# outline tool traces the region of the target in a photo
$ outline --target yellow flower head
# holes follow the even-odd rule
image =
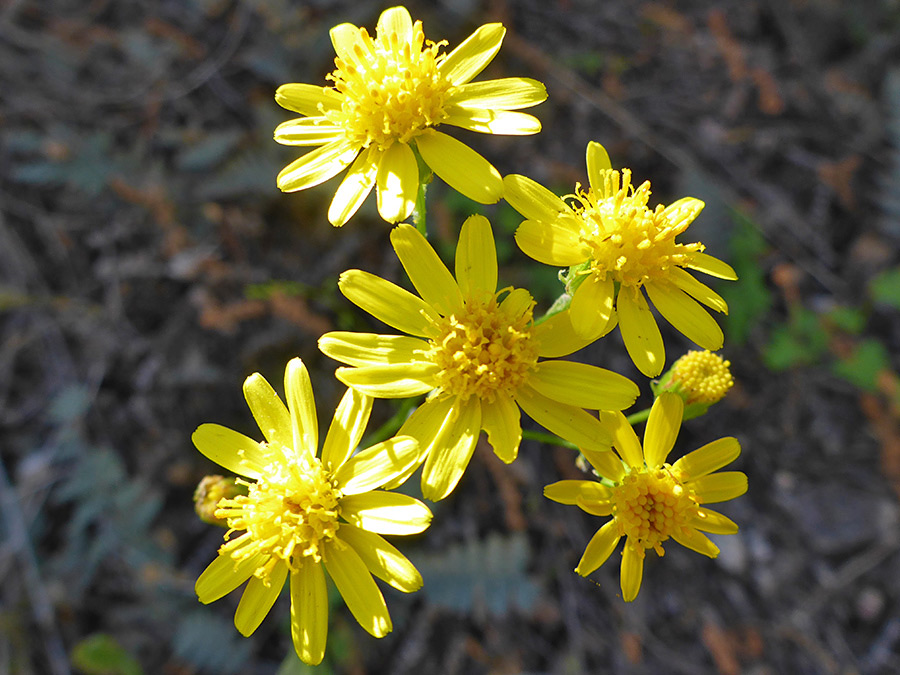
[[[418,464],[419,444],[411,437],[395,437],[352,455],[367,425],[373,400],[351,389],[347,391],[336,412],[319,457],[318,426],[309,375],[298,357],[288,363],[285,373],[286,407],[262,375],[254,374],[243,383],[246,400],[266,440],[262,443],[215,423],[200,425],[191,438],[202,454],[242,477],[237,480],[247,491],[218,500],[215,516],[226,521],[229,528],[218,556],[199,577],[195,587],[201,603],[215,601],[249,580],[235,614],[235,626],[245,637],[253,633],[270,610],[288,577],[290,581],[292,635],[296,652],[305,663],[316,664],[323,659],[328,627],[328,603],[324,572],[328,572],[355,618],[370,634],[381,638],[393,628],[385,602],[372,574],[405,593],[416,591],[423,583],[414,566],[380,534],[418,534],[430,525],[431,511],[413,497],[376,490]]]
[[[356,211],[375,186],[379,213],[388,222],[399,222],[411,215],[419,184],[419,172],[413,146],[432,171],[465,196],[482,203],[495,203],[502,195],[502,180],[495,168],[471,148],[434,128],[444,123],[483,133],[520,135],[538,133],[541,124],[534,116],[514,111],[531,107],[547,99],[544,85],[529,78],[516,78],[471,82],[488,64],[499,50],[506,30],[498,23],[484,25],[448,55],[441,50],[447,43],[426,41],[420,20],[414,23],[405,7],[393,7],[380,14],[374,39],[365,29],[348,23],[334,27],[330,34],[336,54],[335,71],[326,77],[334,86],[328,87],[294,83],[281,86],[276,93],[277,103],[304,116],[277,126],[275,140],[284,145],[321,146],[287,166],[278,176],[278,187],[285,191],[296,191],[319,184],[351,166],[331,204],[328,216],[332,225],[342,226]]]
[[[608,450],[611,439],[599,421],[583,409],[619,410],[631,406],[640,391],[635,384],[621,375],[591,365],[551,359],[569,354],[591,342],[575,335],[567,311],[537,325],[533,321],[534,300],[525,289],[499,289],[496,252],[490,224],[483,216],[472,216],[463,224],[456,252],[455,279],[423,236],[410,225],[398,225],[391,233],[392,244],[419,297],[381,278],[356,269],[343,273],[339,285],[345,296],[381,321],[403,332],[406,336],[335,332],[324,335],[318,343],[323,353],[352,367],[338,369],[336,375],[343,383],[373,397],[398,398],[429,394],[426,400],[399,430],[418,439],[426,460],[422,476],[422,493],[431,500],[442,499],[454,489],[469,462],[481,430],[485,430],[497,456],[509,463],[515,459],[521,439],[520,408],[551,432],[594,451]]]
[[[686,197],[666,207],[647,208],[651,189],[648,181],[635,188],[628,169],[612,170],[606,150],[598,143],[590,142],[587,149],[588,190],[576,184],[576,193],[563,200],[525,176],[512,175],[504,177],[505,197],[527,220],[516,230],[516,242],[527,255],[546,264],[571,267],[568,284],[572,294],[571,309],[573,327],[580,336],[594,335],[618,321],[628,353],[641,372],[651,378],[661,374],[665,359],[663,340],[643,291],[661,314],[679,331],[706,349],[717,350],[723,345],[723,334],[717,323],[700,304],[727,314],[727,305],[721,297],[685,270],[691,269],[724,279],[737,279],[733,269],[725,263],[704,253],[701,243],[683,244],[674,240],[686,230],[705,204],[699,200]]]
[[[716,403],[726,396],[734,383],[730,370],[730,362],[707,350],[699,351],[691,350],[674,362],[670,375],[669,382],[671,386],[676,387],[684,394],[685,404],[699,403],[709,405]]]
[[[712,558],[717,557],[719,550],[703,532],[719,534],[735,534],[739,527],[728,518],[702,505],[734,499],[747,491],[747,475],[736,471],[713,473],[740,456],[740,446],[736,438],[726,437],[708,444],[670,464],[665,461],[674,444],[681,424],[684,404],[680,397],[672,393],[663,393],[653,404],[647,426],[643,447],[622,413],[601,413],[602,420],[613,434],[615,447],[623,462],[609,462],[609,454],[584,453],[588,460],[599,473],[614,483],[612,488],[595,481],[563,480],[545,487],[544,496],[560,503],[577,505],[590,514],[613,517],[591,538],[575,571],[582,576],[588,576],[608,559],[622,537],[626,537],[620,572],[621,590],[625,601],[633,601],[640,590],[646,549],[652,549],[661,557],[664,553],[662,544],[671,538],[686,547]]]

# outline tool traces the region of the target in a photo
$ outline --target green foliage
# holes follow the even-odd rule
[[[475,610],[486,611],[495,616],[503,616],[513,605],[526,612],[531,609],[539,595],[539,587],[525,572],[529,564],[531,554],[526,535],[522,533],[514,533],[507,536],[492,533],[485,539],[448,547],[440,552],[419,556],[413,560],[424,579],[423,592],[432,604],[465,613]]]
[[[773,331],[762,357],[768,368],[774,371],[782,371],[793,367],[816,364],[827,351],[828,337],[820,322],[819,317],[812,311],[801,307],[791,317],[790,321],[785,325],[779,325]]]
[[[225,620],[205,609],[199,609],[188,614],[179,622],[173,642],[174,653],[181,659],[195,667],[226,675],[241,672],[242,667],[249,657],[253,643],[245,639],[236,632],[231,622]]]
[[[870,282],[869,289],[872,298],[876,303],[889,306],[896,309],[900,309],[900,267],[895,267],[881,273]]]
[[[836,306],[830,310],[826,315],[826,319],[837,328],[846,333],[853,335],[858,335],[862,333],[865,327],[866,322],[866,318],[865,314],[861,308],[856,307]]]
[[[772,304],[771,294],[766,284],[764,271],[760,264],[760,260],[767,250],[767,245],[758,228],[746,215],[739,211],[732,211],[735,227],[730,246],[732,265],[738,276],[738,281],[725,284],[719,289],[721,294],[728,304],[729,312],[723,321],[726,335],[726,343],[744,344],[755,326],[768,314]]]
[[[86,675],[142,675],[143,671],[138,661],[111,636],[107,634],[99,633],[90,636],[82,640],[75,645],[71,654],[72,665]]]
[[[835,364],[833,369],[836,374],[861,389],[874,392],[878,389],[877,385],[879,374],[891,370],[890,357],[886,348],[881,342],[875,339],[866,339],[856,345],[850,357],[839,361]]]

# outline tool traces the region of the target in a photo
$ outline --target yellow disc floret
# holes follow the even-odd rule
[[[364,27],[359,29],[360,40],[354,44],[353,63],[340,58],[335,59],[336,70],[327,77],[344,96],[342,108],[337,111],[325,111],[324,115],[332,123],[344,129],[347,139],[366,147],[373,143],[381,149],[386,149],[395,142],[408,143],[421,129],[439,124],[446,118],[445,103],[451,83],[437,68],[443,57],[439,50],[446,42],[426,42],[421,21],[415,21],[410,42],[400,38],[396,33],[379,31],[373,40]]]
[[[687,527],[698,510],[697,502],[690,492],[672,475],[668,464],[658,469],[633,472],[626,475],[619,486],[613,489],[614,515],[620,534],[628,537],[628,543],[638,545],[636,550],[642,555],[645,549],[653,548],[660,557],[664,554],[661,544],[673,535],[687,532]]]
[[[702,251],[704,247],[701,243],[681,244],[675,242],[675,237],[686,229],[690,222],[689,218],[672,222],[664,215],[665,207],[659,204],[652,211],[646,207],[650,196],[650,182],[646,181],[636,188],[631,184],[631,172],[628,168],[621,171],[609,169],[602,171],[602,184],[598,190],[583,190],[580,185],[576,185],[576,193],[569,198],[582,223],[581,241],[591,249],[590,271],[603,279],[610,278],[626,286],[639,287],[648,282],[666,278],[668,270],[674,266],[683,266],[690,262],[694,252]]]
[[[441,319],[434,328],[440,337],[431,340],[430,359],[441,368],[437,376],[438,386],[443,396],[453,395],[465,400],[474,395],[488,403],[493,403],[497,391],[510,395],[525,382],[537,363],[537,344],[532,338],[532,316],[534,304],[529,295],[525,303],[498,302],[498,298],[505,290],[486,298],[469,298],[464,304],[462,310]],[[520,292],[515,299],[524,299]]]
[[[255,482],[247,483],[248,494],[220,500],[215,517],[226,519],[230,529],[225,538],[237,531],[246,530],[240,536],[225,543],[220,549],[221,554],[229,553],[236,561],[263,553],[267,558],[254,574],[265,581],[276,563],[282,561],[295,571],[304,555],[320,562],[322,544],[333,539],[339,526],[341,494],[335,482],[324,469],[318,458],[295,458],[292,451],[284,449],[285,460],[268,466],[266,472]]]
[[[730,370],[730,362],[707,350],[700,351],[692,350],[677,360],[672,369],[671,382],[678,385],[687,396],[687,404],[696,402],[712,404],[721,400],[728,392],[734,383]]]

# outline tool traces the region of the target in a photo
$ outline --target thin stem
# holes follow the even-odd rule
[[[650,410],[649,408],[637,412],[627,416],[626,418],[630,425],[634,426],[637,423],[646,421],[649,418]]]
[[[412,398],[404,399],[392,417],[375,430],[369,434],[363,442],[361,447],[368,447],[389,438],[395,434],[406,420],[414,407],[416,407],[421,399],[417,396]]]
[[[578,449],[576,445],[570,442],[549,433],[529,430],[523,430],[523,438],[526,439],[563,447],[576,450]]]

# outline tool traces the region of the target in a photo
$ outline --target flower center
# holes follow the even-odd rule
[[[628,535],[629,542],[635,542],[645,549],[653,548],[661,557],[664,553],[661,544],[673,534],[684,530],[698,510],[697,503],[693,497],[672,474],[667,464],[660,468],[652,471],[645,470],[628,474],[614,491],[614,514],[621,535]]]
[[[647,206],[650,194],[650,182],[646,181],[635,189],[631,182],[631,171],[627,169],[620,171],[610,169],[603,171],[603,182],[600,190],[582,190],[580,185],[576,185],[576,194],[569,196],[574,209],[582,221],[581,241],[589,246],[592,252],[591,271],[605,280],[608,276],[625,285],[637,287],[655,279],[664,278],[668,269],[673,266],[683,266],[690,262],[694,252],[703,250],[703,244],[697,243],[684,245],[675,243],[675,237],[688,227],[690,218],[671,224],[663,214],[665,207],[659,204],[652,212]]]
[[[734,384],[729,368],[730,362],[711,352],[692,350],[677,360],[672,373],[672,381],[677,382],[688,395],[688,402],[716,403],[723,398]]]
[[[220,500],[215,517],[226,519],[230,529],[226,534],[226,541],[234,531],[245,530],[239,537],[228,541],[220,548],[220,553],[228,552],[238,561],[257,554],[266,554],[267,560],[254,574],[265,580],[278,561],[282,560],[292,569],[296,570],[301,559],[307,555],[317,562],[321,560],[321,544],[334,538],[339,525],[341,494],[336,484],[323,468],[319,459],[315,458],[311,461],[292,457],[293,451],[285,448],[285,460],[270,464],[263,475],[254,483],[247,483],[248,494]]]
[[[489,403],[493,402],[498,391],[511,396],[527,379],[537,362],[537,343],[531,339],[532,317],[534,302],[526,291],[519,289],[510,293],[502,303],[498,303],[498,298],[505,290],[486,298],[468,298],[460,312],[442,318],[435,327],[439,337],[432,340],[429,356],[441,369],[437,376],[438,386],[444,396],[453,395],[465,400],[474,395]]]
[[[420,21],[415,21],[411,42],[401,41],[395,31],[385,34],[379,30],[373,40],[364,27],[360,29],[360,41],[354,44],[354,63],[349,63],[339,58],[335,59],[336,70],[327,77],[345,97],[341,110],[323,113],[329,121],[345,130],[347,139],[366,147],[373,143],[381,149],[386,149],[395,142],[407,143],[423,128],[439,124],[447,117],[444,108],[450,81],[440,73],[437,66],[445,56],[438,51],[446,42],[426,42]]]

